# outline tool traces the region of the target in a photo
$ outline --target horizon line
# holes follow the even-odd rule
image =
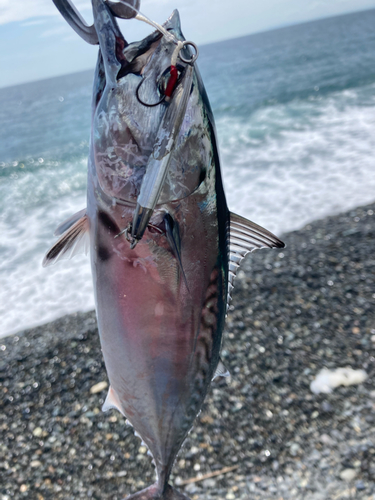
[[[290,28],[294,26],[298,26],[335,18],[343,17],[355,14],[358,14],[375,10],[375,6],[371,8],[351,11],[339,14],[315,18],[310,20],[293,22],[272,27],[264,30],[256,31],[228,38],[219,39],[211,42],[207,42],[199,45],[199,47],[204,47],[230,41],[266,33]],[[12,88],[38,82],[50,80],[66,76],[79,74],[95,70],[95,64],[94,66],[77,71],[65,73],[62,73],[51,76],[45,78],[29,80],[21,83],[17,83],[3,86],[0,86],[0,90]]]

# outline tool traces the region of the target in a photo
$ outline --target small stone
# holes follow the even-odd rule
[[[36,427],[33,431],[33,435],[36,437],[41,437],[43,433],[43,431],[41,427]]]
[[[229,500],[234,500],[236,497],[234,493],[232,492],[228,492],[226,496],[226,499]]]
[[[147,447],[145,446],[140,446],[138,450],[140,454],[146,454],[147,452]]]
[[[331,404],[327,401],[323,401],[321,406],[322,410],[322,411],[327,412],[332,412],[333,410],[333,408]]]
[[[191,494],[195,493],[198,489],[197,485],[194,483],[190,483],[185,487],[185,491],[190,494]]]
[[[296,443],[292,443],[290,447],[290,453],[292,456],[296,456],[298,453],[300,449],[300,446]]]
[[[30,462],[30,466],[33,468],[37,468],[41,466],[43,464],[38,460],[34,460]]]
[[[331,445],[335,444],[335,442],[330,436],[326,434],[322,434],[320,437],[320,441],[324,444],[327,445]]]
[[[96,394],[101,392],[107,388],[108,387],[108,383],[105,381],[103,381],[96,384],[90,388],[90,393],[92,394]]]
[[[358,472],[354,469],[348,468],[346,469],[345,469],[340,473],[340,477],[342,480],[350,482],[351,481],[356,477],[357,473]]]
[[[207,478],[209,479],[205,479],[202,483],[202,485],[205,489],[209,489],[208,490],[216,487],[216,483],[215,479],[211,478]]]
[[[364,483],[362,482],[364,481],[359,481],[357,482],[356,483],[356,489],[361,491],[366,489],[366,487]]]
[[[25,493],[28,489],[28,485],[24,484],[23,483],[20,487],[20,491],[21,493]]]

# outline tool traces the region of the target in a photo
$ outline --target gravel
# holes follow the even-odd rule
[[[309,224],[301,230],[284,235],[287,248],[281,251],[263,251],[252,254],[239,272],[227,320],[222,358],[232,377],[216,379],[202,410],[176,461],[171,481],[194,500],[232,499],[241,500],[307,500],[344,499],[375,500],[375,283],[375,204]],[[0,500],[28,498],[34,500],[120,499],[154,482],[154,470],[146,449],[120,414],[113,411],[103,415],[100,409],[106,395],[107,380],[99,344],[95,313],[68,315],[52,323],[0,339]],[[333,369],[346,366],[365,370],[369,376],[363,384],[337,388],[330,394],[312,394],[309,385],[321,368]]]

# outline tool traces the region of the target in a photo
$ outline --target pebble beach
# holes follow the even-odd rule
[[[224,335],[222,360],[232,376],[215,379],[201,412],[176,461],[171,482],[193,500],[329,500],[342,499],[375,500],[375,203],[314,222],[297,231],[281,236],[287,247],[280,251],[257,251],[248,257],[237,277]],[[66,316],[53,322],[0,339],[0,500],[73,500],[84,499],[119,500],[153,483],[155,473],[146,449],[118,412],[101,412],[108,385],[100,348],[94,311]],[[309,386],[322,368],[334,369],[341,367],[365,370],[368,379],[357,385],[336,388],[330,394],[314,394]]]

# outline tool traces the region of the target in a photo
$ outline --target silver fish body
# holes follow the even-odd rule
[[[175,458],[201,407],[218,365],[228,297],[237,268],[244,255],[255,248],[283,245],[278,239],[258,226],[229,213],[223,189],[212,113],[199,72],[195,67],[187,109],[172,154],[167,176],[159,199],[142,239],[133,250],[123,230],[131,225],[147,162],[152,153],[159,127],[168,106],[165,102],[153,107],[144,106],[137,97],[138,86],[144,102],[157,103],[175,46],[170,40],[156,32],[137,44],[127,45],[105,0],[92,0],[95,26],[100,48],[94,86],[92,128],[88,174],[87,210],[61,225],[56,233],[62,236],[46,256],[45,265],[74,249],[83,234],[88,232],[100,339],[111,388],[103,410],[115,407],[127,418],[150,450],[156,465],[157,484],[128,498],[139,499],[168,499],[187,498],[169,486],[168,481]],[[163,26],[178,40],[184,40],[176,10]],[[186,65],[180,64],[181,75]]]
[[[190,98],[163,192],[144,237],[132,251],[125,236],[115,237],[132,221],[135,202],[139,193],[145,165],[153,147],[156,133],[165,110],[165,104],[149,109],[138,102],[134,93],[140,77],[132,72],[116,82],[108,78],[98,103],[94,105],[92,146],[89,170],[88,203],[87,212],[90,223],[90,246],[99,328],[103,353],[111,386],[111,400],[128,419],[151,451],[156,465],[159,490],[164,491],[176,455],[200,409],[219,360],[221,337],[225,319],[228,269],[227,229],[229,217],[221,180],[211,113],[199,74],[195,74]],[[158,45],[144,69],[146,97],[155,101],[159,98],[155,85],[168,65],[169,58],[164,55],[174,47],[159,37]],[[182,40],[177,11],[166,24],[176,37]],[[177,259],[169,242],[166,224],[172,225],[179,254]],[[96,88],[103,88],[101,59],[96,72]],[[104,13],[109,24],[115,21]],[[100,40],[101,25],[97,29]]]

